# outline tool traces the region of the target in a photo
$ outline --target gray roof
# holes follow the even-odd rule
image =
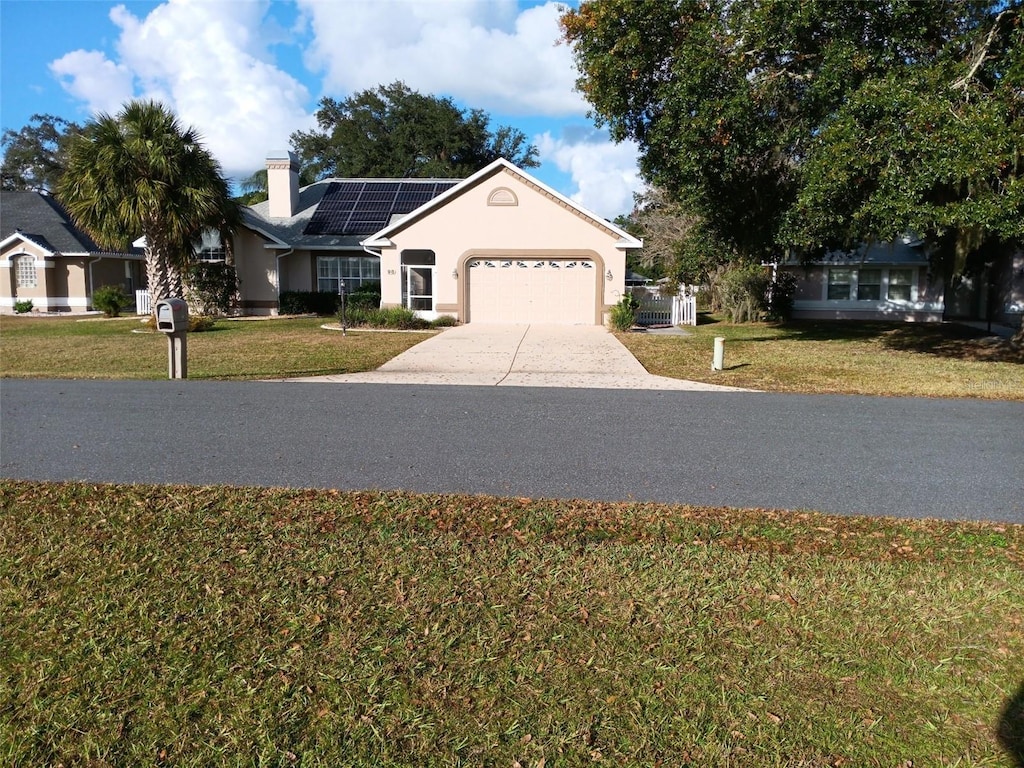
[[[298,203],[295,214],[289,218],[270,218],[269,213],[269,201],[264,201],[249,207],[243,208],[242,217],[244,225],[263,234],[269,238],[280,242],[279,247],[303,249],[362,250],[361,242],[380,228],[348,234],[307,234],[306,231],[325,196],[334,187],[356,183],[416,185],[437,185],[442,183],[449,186],[458,181],[450,179],[342,179],[332,178],[316,182],[300,190]]]
[[[810,263],[828,265],[893,264],[919,265],[928,264],[928,255],[921,240],[909,237],[891,242],[864,244],[847,251],[838,250],[829,252],[821,257],[813,259]],[[791,258],[785,262],[790,265],[800,263],[799,259]]]
[[[18,233],[49,251],[61,254],[107,253],[87,234],[73,224],[72,219],[53,197],[39,192],[21,191],[1,191],[0,196],[0,240]]]

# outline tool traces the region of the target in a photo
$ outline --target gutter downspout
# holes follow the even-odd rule
[[[280,315],[280,309],[281,303],[280,298],[281,292],[281,275],[280,260],[283,258],[293,254],[295,250],[294,248],[290,248],[286,251],[277,255],[276,256],[275,268],[276,270],[276,282],[278,301],[278,312]]]
[[[86,294],[86,305],[85,309],[88,310],[92,307],[92,298],[95,288],[92,266],[96,263],[103,259],[103,256],[99,256],[87,263],[88,284]]]
[[[363,251],[370,255],[378,258],[381,264],[381,268],[383,268],[383,260],[381,252],[374,251],[369,247],[361,244]],[[383,285],[383,273],[381,276],[381,285]]]

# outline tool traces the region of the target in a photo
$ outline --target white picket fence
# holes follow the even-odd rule
[[[696,291],[687,291],[682,294],[671,296],[663,296],[650,294],[639,297],[640,307],[637,312],[637,324],[642,326],[661,325],[690,325],[695,326],[697,322],[696,303]]]
[[[150,302],[150,296],[148,290],[136,290],[135,294],[136,302],[136,314],[141,315],[152,314],[152,308]]]

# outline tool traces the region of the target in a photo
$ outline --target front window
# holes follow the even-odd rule
[[[340,292],[340,281],[344,280],[346,293],[354,291],[365,283],[380,283],[380,258],[369,256],[339,257],[326,257],[322,256],[317,258],[317,291],[336,294]]]
[[[879,300],[881,296],[882,271],[878,269],[865,269],[858,272],[858,277],[857,300]]]
[[[826,299],[836,301],[912,301],[915,270],[911,268],[871,268],[857,269],[844,267],[828,269]]]
[[[893,269],[889,271],[888,292],[888,299],[896,301],[910,301],[912,297],[912,292],[913,270],[909,269]]]
[[[195,256],[198,261],[209,262],[224,262],[226,259],[226,251],[222,242],[219,231],[212,229],[205,229],[198,240],[193,245]]]
[[[35,258],[29,255],[22,255],[14,258],[15,266],[15,272],[16,286],[19,288],[33,288],[37,287],[37,275],[36,271]]]
[[[851,289],[853,277],[853,270],[847,269],[829,269],[827,296],[828,300],[849,300],[851,297]]]

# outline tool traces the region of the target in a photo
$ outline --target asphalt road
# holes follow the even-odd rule
[[[0,382],[0,477],[29,479],[278,486],[478,493],[537,497],[651,501],[816,510],[833,513],[997,520],[1024,523],[1024,403],[738,393],[304,383],[269,383],[6,380]]]

